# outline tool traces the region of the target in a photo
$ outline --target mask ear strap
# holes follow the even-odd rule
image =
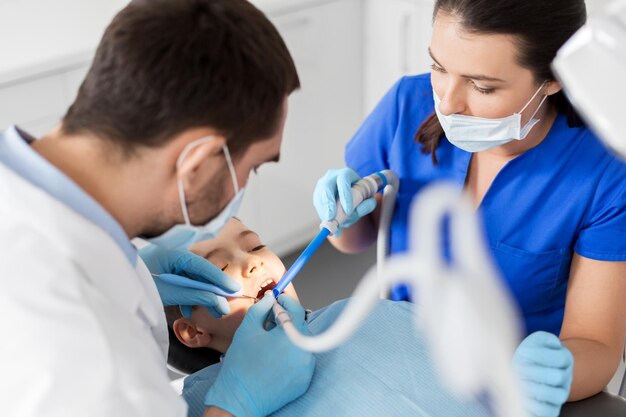
[[[228,146],[225,144],[223,146],[223,150],[227,163],[233,184],[234,190],[236,195],[239,191],[239,188],[236,173],[232,159],[229,150]]]
[[[531,98],[526,104],[520,111],[519,114],[523,113],[523,112],[537,96],[540,92],[547,82],[548,81],[544,81],[537,90]],[[535,116],[541,106],[547,97],[547,95],[546,95],[539,106],[535,112],[531,117],[531,119]]]
[[[191,150],[195,147],[199,145],[210,141],[216,138],[212,136],[211,136],[198,139],[187,144],[177,159],[176,166],[178,170],[182,164],[182,163]],[[185,224],[191,226],[190,218],[189,217],[186,202],[183,183],[182,179],[179,175],[177,179],[178,187],[179,201],[181,208]]]
[[[179,176],[178,181],[179,200],[185,224],[191,226],[190,219],[188,214],[183,185],[182,180]]]
[[[545,95],[541,101],[539,105],[535,111],[531,116],[529,120],[533,120],[533,119],[539,111],[542,106],[548,97],[548,95]]]

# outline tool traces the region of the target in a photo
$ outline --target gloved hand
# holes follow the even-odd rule
[[[351,186],[362,178],[356,172],[349,168],[345,167],[340,169],[331,169],[317,182],[313,197],[313,202],[319,217],[323,221],[332,220],[336,215],[336,201],[338,196],[343,209],[348,216],[335,235],[338,237],[343,229],[351,226],[364,216],[372,212],[376,206],[376,201],[373,197],[364,201],[355,209],[353,205]]]
[[[163,249],[156,245],[149,245],[139,250],[139,255],[152,274],[170,274],[179,275],[199,281],[214,284],[229,292],[239,291],[241,287],[239,283],[205,259],[188,251],[171,251]],[[163,282],[157,277],[153,277],[164,306],[179,305],[183,316],[190,317],[192,306],[199,305],[205,306],[212,315],[218,318],[230,312],[230,308],[225,298],[209,292],[177,286]]]
[[[518,347],[513,358],[513,365],[521,380],[524,393],[527,410],[533,417],[559,417],[561,406],[566,402],[569,396],[573,375],[573,356],[555,335],[546,332],[538,331],[527,336]]]
[[[262,300],[250,308],[234,336],[233,341],[224,359],[218,378],[206,395],[205,402],[206,406],[215,406],[227,411],[237,417],[260,417],[269,415],[300,396],[307,390],[311,381],[315,365],[315,357],[309,352],[304,352],[291,343],[281,327],[275,327],[268,331],[264,329],[264,324],[273,305],[274,297],[268,293]],[[301,332],[307,331],[303,309],[294,299],[281,294],[279,302],[291,316],[294,324]]]

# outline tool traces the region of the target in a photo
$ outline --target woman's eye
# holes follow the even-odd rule
[[[491,94],[495,92],[495,89],[491,88],[483,88],[476,86],[478,85],[473,84],[473,88],[477,91],[482,94]]]
[[[431,69],[434,71],[444,73],[446,72],[443,68],[433,63],[432,65],[431,63]]]
[[[261,245],[257,246],[251,249],[250,252],[253,252],[258,251],[266,247],[266,245]]]
[[[228,265],[227,263],[225,266],[220,269],[223,271],[225,271],[227,269]]]

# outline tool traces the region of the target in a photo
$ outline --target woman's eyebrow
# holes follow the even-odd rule
[[[443,67],[439,62],[434,56],[430,47],[429,46],[428,51],[429,55],[434,62],[439,66],[443,68]]]
[[[506,81],[501,79],[484,75],[476,75],[469,74],[465,75],[461,75],[461,77],[473,80],[486,81],[505,83]],[[444,68],[446,68],[444,66],[440,64],[436,58],[434,56],[430,48],[428,48],[428,52],[431,58],[439,67]]]

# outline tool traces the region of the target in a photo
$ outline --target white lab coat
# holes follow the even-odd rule
[[[52,416],[67,417],[186,416],[186,404],[170,387],[166,367],[167,333],[164,315],[156,289],[147,269],[139,259],[136,271],[112,238],[97,226],[0,164],[0,319],[2,335],[0,341],[0,417]]]

